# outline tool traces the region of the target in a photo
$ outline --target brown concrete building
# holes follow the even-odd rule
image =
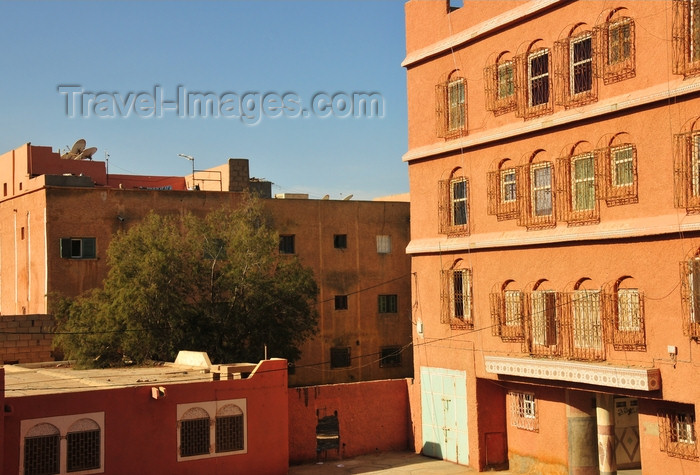
[[[201,215],[223,206],[237,207],[246,188],[269,198],[269,183],[249,178],[247,159],[232,159],[224,166],[187,177],[153,177],[106,174],[105,162],[63,159],[49,148],[27,144],[0,156],[0,179],[4,192],[0,204],[0,331],[0,357],[6,362],[44,361],[50,357],[51,322],[47,314],[49,294],[77,295],[101,284],[107,272],[105,252],[114,233],[140,221],[151,209],[161,213],[193,213]],[[317,338],[307,344],[289,379],[291,385],[303,385],[403,377],[412,375],[410,340],[410,264],[404,250],[408,243],[409,209],[408,202],[264,199],[264,204],[281,236],[280,252],[294,256],[314,269],[320,288],[320,331]],[[187,191],[198,186],[200,191]]]
[[[417,450],[480,469],[509,463],[511,470],[535,473],[612,473],[621,468],[641,468],[644,473],[694,473],[700,471],[695,417],[700,399],[699,372],[700,306],[700,84],[700,2],[696,0],[652,1],[465,1],[460,9],[445,1],[410,0],[405,4],[406,20],[409,148],[403,159],[409,166],[411,205],[411,240],[407,251],[412,257],[415,384],[412,405]]]

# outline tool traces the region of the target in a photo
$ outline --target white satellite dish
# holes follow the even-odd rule
[[[348,201],[352,199],[353,195],[354,194],[351,194],[347,195],[344,199],[343,197],[343,201]]]
[[[329,200],[330,196],[327,194],[323,196],[322,199],[323,200]]]
[[[89,159],[91,160],[93,155],[97,152],[97,148],[95,147],[91,147],[82,151],[75,159],[80,160],[85,159]]]
[[[71,149],[70,153],[79,154],[85,150],[86,144],[86,143],[85,139],[80,139],[76,141]]]

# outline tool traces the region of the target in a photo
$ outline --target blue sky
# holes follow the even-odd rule
[[[326,194],[338,200],[352,193],[359,200],[408,191],[407,169],[400,156],[407,150],[405,72],[400,64],[405,54],[403,0],[323,1],[317,1],[105,2],[1,2],[0,55],[3,66],[0,76],[0,152],[5,152],[28,142],[64,150],[80,137],[99,149],[94,158],[102,161],[109,152],[109,172],[185,176],[192,164],[176,154],[194,155],[197,170],[222,164],[230,157],[250,159],[250,175],[274,182],[273,193],[300,192],[317,199]],[[380,105],[369,118],[359,106],[348,117],[342,98],[353,99],[353,93],[372,93]],[[181,93],[212,93],[208,117],[177,102],[179,85]],[[329,105],[311,101],[336,96],[336,103]],[[245,114],[258,121],[251,126],[238,116]],[[158,115],[154,108],[157,101],[167,102]]]

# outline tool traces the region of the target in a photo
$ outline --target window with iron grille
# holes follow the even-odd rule
[[[40,475],[75,473],[94,473],[103,471],[103,456],[104,444],[102,433],[104,422],[104,413],[89,413],[85,414],[60,416],[39,419],[25,420],[20,421],[21,444],[20,449],[20,473]],[[61,442],[65,438],[65,443]]]
[[[601,149],[595,151],[596,156],[596,160],[601,159],[603,166],[603,172],[605,176],[604,182],[604,197],[608,206],[614,206],[638,202],[637,169],[636,147],[634,144],[626,143]]]
[[[401,347],[397,346],[393,346],[389,347],[385,347],[381,348],[381,352],[380,367],[401,367],[402,363],[401,354]]]
[[[660,448],[662,452],[666,452],[669,456],[692,460],[698,460],[697,447],[697,441],[695,427],[695,415],[694,406],[690,405],[676,405],[676,406],[663,409],[658,412],[659,425]]]
[[[466,135],[467,130],[466,109],[467,98],[466,79],[459,77],[452,77],[447,81],[437,85],[436,90],[437,133],[439,137],[448,139]]]
[[[674,135],[675,148],[674,155],[674,181],[675,203],[676,207],[684,207],[690,213],[696,213],[700,212],[700,131],[693,131],[685,133]]]
[[[515,70],[515,64],[513,60],[498,61],[500,62],[487,66],[484,70],[486,92],[487,110],[491,111],[496,115],[500,115],[515,109],[516,105]]]
[[[227,404],[217,412],[215,424],[215,444],[217,453],[228,452],[243,451],[245,446],[244,441],[244,415],[242,409],[236,405],[232,404]]]
[[[451,226],[459,226],[466,225],[468,221],[468,205],[467,207],[468,193],[467,180],[464,179],[452,181],[450,189],[450,200],[452,204],[451,222]]]
[[[609,84],[636,76],[635,52],[635,24],[633,19],[628,17],[609,18],[605,23],[596,27],[596,34],[600,40],[601,46],[601,54],[602,76],[605,84]]]
[[[511,425],[523,429],[531,431],[538,431],[539,425],[536,400],[533,393],[509,391],[510,407],[510,411]]]
[[[443,284],[442,295],[443,307],[441,318],[441,323],[447,323],[456,327],[462,327],[473,328],[473,323],[472,306],[473,302],[472,297],[472,273],[470,269],[454,269],[443,271]]]
[[[345,347],[343,348],[331,348],[330,351],[331,363],[330,361],[331,369],[338,368],[351,367],[351,352],[350,347]]]
[[[532,212],[534,217],[551,216],[553,213],[552,178],[552,167],[550,163],[545,162],[537,164],[531,166],[531,177],[532,189],[531,193],[532,207]]]
[[[673,17],[674,73],[683,75],[687,77],[693,76],[700,73],[700,0],[674,0],[673,4],[674,8]]]
[[[31,429],[24,439],[24,473],[27,475],[39,475],[60,474],[60,432],[56,427],[50,424],[45,423],[38,425]]]
[[[591,34],[589,32],[577,37],[571,39],[570,54],[570,92],[572,96],[587,92],[592,89],[593,81],[593,46]]]
[[[247,452],[246,410],[247,406],[245,399],[234,399],[230,400],[207,401],[177,405],[178,422],[178,461],[190,460],[223,456],[235,455]]]
[[[624,331],[639,331],[641,326],[640,301],[639,289],[618,289],[617,296],[617,329]]]
[[[397,313],[398,309],[397,300],[397,294],[388,294],[384,295],[378,295],[378,313]]]
[[[488,214],[496,215],[499,220],[515,219],[517,216],[517,203],[518,195],[517,190],[518,178],[517,168],[511,167],[489,172],[488,181]]]
[[[601,314],[601,306],[600,291],[596,290],[579,290],[573,292],[572,298],[573,322],[573,341],[575,349],[591,349],[598,350],[602,349],[603,333]]]
[[[517,290],[507,290],[497,293],[493,293],[489,296],[490,300],[492,320],[492,334],[499,337],[504,341],[523,341],[524,334],[523,329],[524,297],[523,293]]]
[[[568,107],[577,106],[597,100],[595,39],[593,31],[584,31],[568,37],[555,43],[554,47],[556,87],[556,100],[558,104]],[[598,29],[594,32],[598,34]]]
[[[684,311],[683,324],[684,334],[695,339],[700,339],[700,257],[694,257],[681,263],[681,294]]]
[[[334,248],[339,249],[346,249],[347,247],[347,234],[337,234],[335,235],[334,236]]]
[[[387,254],[391,253],[391,235],[376,235],[377,253],[380,254]]]
[[[76,472],[86,470],[99,469],[101,460],[100,455],[101,440],[100,439],[101,433],[99,425],[94,421],[90,419],[83,419],[73,424],[67,434],[67,472]]]
[[[573,157],[571,161],[572,187],[572,206],[575,211],[590,210],[595,209],[596,193],[595,170],[595,162],[593,153],[586,154]]]
[[[465,235],[469,234],[469,180],[463,177],[454,177],[449,180],[442,180],[439,184],[439,232],[444,234],[453,235]]]
[[[549,49],[544,49],[528,55],[528,107],[537,107],[548,103],[550,99],[549,54]]]
[[[334,298],[334,306],[335,310],[347,310],[348,308],[348,299],[347,295],[336,295]]]
[[[96,259],[96,238],[60,238],[60,254],[62,258],[73,259]]]
[[[180,420],[180,457],[188,457],[209,454],[210,450],[210,420],[209,415],[204,411],[203,417],[194,417],[189,414],[184,414],[186,419]]]
[[[600,221],[600,208],[598,199],[601,194],[598,188],[598,181],[597,177],[598,163],[597,156],[601,154],[597,151],[584,153],[568,157],[563,157],[558,160],[559,165],[558,169],[560,174],[558,181],[560,185],[557,195],[560,199],[559,207],[560,211],[560,218],[572,225],[596,223]]]
[[[550,346],[557,345],[558,341],[557,318],[557,294],[553,291],[546,290],[542,291],[534,291],[531,295],[531,324],[532,344],[542,346]]]
[[[295,235],[280,235],[279,250],[280,254],[295,254]]]

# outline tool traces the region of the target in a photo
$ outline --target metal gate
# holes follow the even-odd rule
[[[424,455],[463,464],[469,464],[469,455],[466,396],[466,372],[439,368],[421,367],[420,371],[421,385],[422,427],[422,451]]]

